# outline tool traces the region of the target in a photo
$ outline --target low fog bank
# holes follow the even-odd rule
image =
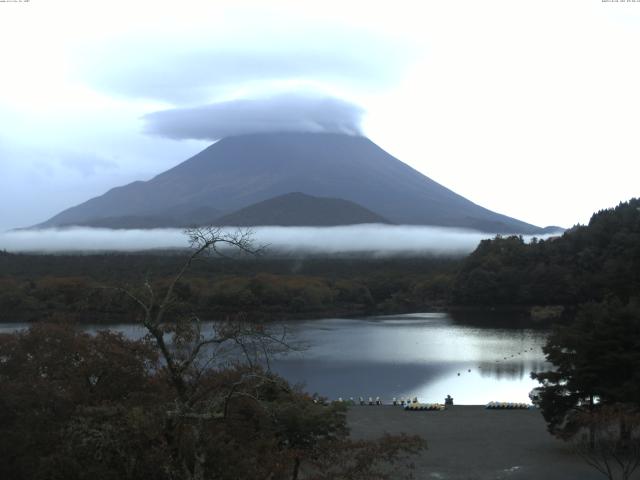
[[[252,229],[256,245],[267,245],[267,251],[301,253],[372,252],[382,254],[465,254],[473,251],[482,239],[493,238],[492,234],[457,229],[422,226],[400,226],[369,224],[363,225],[328,227],[256,227]],[[11,252],[59,252],[136,251],[157,249],[188,248],[188,241],[183,229],[117,230],[91,228],[68,228],[62,229],[28,230],[0,233],[0,250]]]

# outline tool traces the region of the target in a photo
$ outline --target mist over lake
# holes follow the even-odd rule
[[[466,254],[474,250],[482,239],[493,238],[493,234],[461,229],[422,226],[365,224],[357,225],[326,227],[252,227],[255,245],[265,245],[268,251],[327,253],[350,252],[376,252],[382,254]],[[12,252],[125,251],[182,248],[188,247],[187,237],[182,229],[116,230],[95,228],[67,228],[61,229],[20,230],[0,233],[0,249]]]

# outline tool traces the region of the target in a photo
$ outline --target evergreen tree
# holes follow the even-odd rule
[[[553,364],[553,370],[531,375],[542,383],[540,404],[550,432],[563,438],[572,437],[582,426],[585,412],[593,412],[602,406],[625,404],[640,410],[640,305],[636,300],[623,305],[618,299],[599,303],[589,303],[580,308],[572,324],[556,328],[543,349],[549,362]]]

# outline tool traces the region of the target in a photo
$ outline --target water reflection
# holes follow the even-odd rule
[[[546,332],[539,330],[481,326],[477,323],[465,324],[441,313],[431,313],[367,318],[358,320],[330,319],[287,323],[294,341],[309,346],[304,352],[279,358],[272,364],[274,369],[290,380],[304,383],[309,391],[321,393],[332,398],[338,397],[379,396],[386,398],[417,395],[423,401],[442,401],[447,394],[452,394],[458,403],[477,404],[498,401],[526,402],[528,392],[538,384],[530,379],[530,372],[547,369],[541,349],[546,337]]]
[[[481,376],[492,378],[510,380],[521,380],[530,377],[531,372],[537,372],[546,370],[548,366],[546,362],[542,361],[534,361],[530,362],[521,362],[483,363],[479,366],[479,372]]]
[[[466,322],[442,313],[423,313],[358,319],[327,319],[285,322],[284,326],[288,331],[288,341],[296,350],[277,356],[271,363],[272,368],[293,383],[303,383],[307,390],[332,398],[380,396],[388,401],[393,397],[418,396],[422,401],[441,402],[447,394],[452,395],[458,404],[481,404],[493,401],[528,402],[527,393],[538,384],[530,379],[530,372],[548,369],[541,348],[546,338],[546,331],[509,327],[502,321],[496,326],[487,327],[487,320]],[[141,338],[145,332],[139,325],[120,324],[108,326],[130,338]],[[0,324],[0,332],[11,330],[25,325]],[[106,328],[105,326],[88,326],[86,330],[93,331]]]

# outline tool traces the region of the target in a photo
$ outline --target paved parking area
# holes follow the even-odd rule
[[[481,406],[455,406],[444,411],[404,411],[401,407],[383,406],[350,407],[347,418],[354,438],[372,438],[385,433],[403,433],[420,435],[427,440],[428,450],[412,460],[416,467],[414,474],[416,479],[469,480],[509,479],[518,480],[530,479],[545,480],[601,480],[605,478],[575,454],[569,445],[552,437],[546,430],[546,425],[539,410],[488,410]]]

